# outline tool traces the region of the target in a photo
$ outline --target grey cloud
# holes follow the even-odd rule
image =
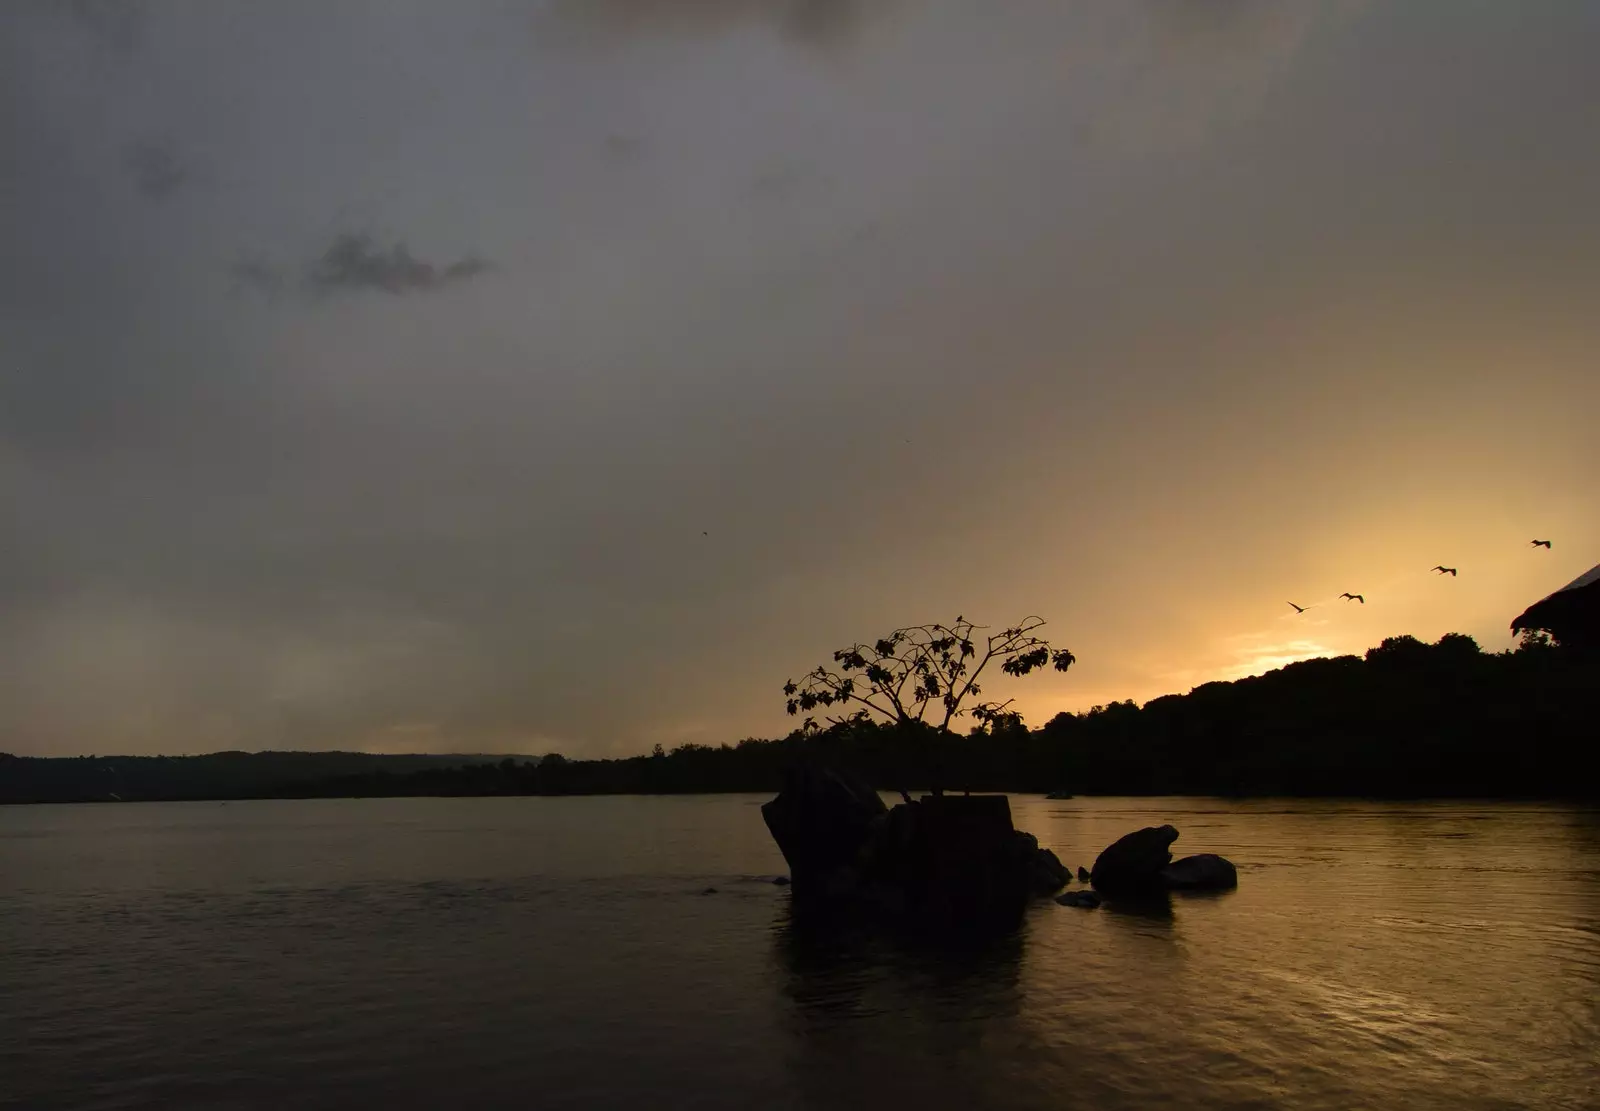
[[[588,33],[606,35],[691,35],[724,33],[749,24],[767,25],[789,38],[812,45],[829,45],[850,39],[866,18],[869,5],[861,0],[556,0],[550,10],[557,25]],[[888,0],[881,0],[877,7],[885,6]]]
[[[633,161],[642,157],[647,152],[647,145],[641,138],[631,135],[612,133],[605,138],[604,145],[605,154],[618,161]]]
[[[141,0],[69,0],[65,7],[66,11],[96,38],[117,49],[126,50],[138,45],[147,21],[147,10]]]
[[[1179,40],[1198,41],[1220,37],[1253,36],[1264,26],[1277,22],[1298,5],[1277,0],[1144,0],[1149,17],[1166,33]]]
[[[394,295],[435,290],[473,278],[490,268],[486,261],[469,256],[443,266],[414,257],[403,242],[384,249],[365,234],[347,233],[338,235],[318,259],[302,269],[297,281],[282,267],[258,258],[240,260],[227,267],[235,291],[252,290],[274,299],[293,287],[314,295],[346,291],[375,290]]]
[[[1362,8],[1364,0],[1142,0],[1137,4],[1072,9],[1088,16],[1067,48],[1067,65],[1118,91],[1087,117],[1073,122],[1077,140],[1106,150],[1123,152],[1192,146],[1220,128],[1249,118],[1270,94],[1278,77],[1291,65],[1319,29],[1337,24]]]
[[[413,257],[403,242],[386,249],[379,246],[367,235],[344,234],[337,237],[309,272],[306,282],[313,290],[372,289],[394,294],[434,289],[476,276],[487,268],[487,264],[477,258],[467,257],[442,267]]]
[[[162,139],[142,139],[129,144],[123,150],[122,165],[141,194],[152,199],[161,200],[170,196],[190,181],[191,175],[178,156],[170,140]]]
[[[1199,3],[1176,0],[1146,0],[1144,14],[1149,24],[1157,57],[1165,64],[1179,66],[1230,64],[1250,64],[1261,59],[1279,65],[1302,49],[1319,25],[1339,22],[1358,12],[1368,0],[1213,0]]]
[[[233,289],[235,293],[247,290],[252,290],[274,298],[283,292],[287,284],[282,271],[267,262],[253,259],[235,262],[227,270],[234,280]]]
[[[802,167],[790,164],[783,164],[775,166],[756,175],[749,184],[749,191],[753,197],[768,199],[781,199],[793,196],[813,175]]]

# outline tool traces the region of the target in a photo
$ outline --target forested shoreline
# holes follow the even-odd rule
[[[719,746],[691,745],[618,760],[573,760],[554,753],[540,757],[382,756],[353,753],[218,753],[205,756],[41,758],[0,756],[0,803],[333,797],[654,794],[776,791],[785,767],[807,753],[849,765],[884,790],[957,790],[1129,795],[1591,799],[1600,794],[1595,753],[1600,704],[1600,658],[1535,642],[1513,652],[1484,654],[1470,637],[1452,634],[1433,644],[1398,636],[1360,656],[1313,659],[1250,678],[1205,684],[1188,693],[1058,715],[1037,729],[1003,719],[963,736],[855,721]]]

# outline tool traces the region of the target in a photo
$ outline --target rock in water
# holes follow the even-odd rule
[[[835,887],[838,874],[853,867],[875,821],[886,814],[886,807],[872,787],[843,771],[814,762],[800,762],[786,770],[780,795],[760,807],[764,820],[789,865],[793,884],[798,895],[814,889]]]
[[[944,796],[925,796],[916,802],[916,839],[903,866],[895,870],[898,881],[908,888],[916,909],[940,922],[1019,922],[1026,900],[1032,895],[1031,875],[1038,842],[1027,833],[1019,837],[1012,824],[1008,801],[1005,795]]]
[[[1147,827],[1124,836],[1102,851],[1096,860],[1090,873],[1091,881],[1096,890],[1133,893],[1162,889],[1167,885],[1162,873],[1172,859],[1169,847],[1179,836],[1178,830],[1169,824],[1158,827]]]
[[[777,886],[786,886],[790,884],[790,880],[788,876],[782,875],[777,875],[772,881],[773,884]]]
[[[1056,897],[1056,902],[1060,905],[1094,909],[1101,905],[1101,899],[1092,891],[1076,891],[1062,894]]]
[[[1168,887],[1177,890],[1227,890],[1237,887],[1237,871],[1233,863],[1222,857],[1214,854],[1198,854],[1175,860],[1160,872]]]
[[[764,819],[789,866],[794,907],[816,916],[859,907],[929,929],[1011,929],[1020,924],[1028,899],[1057,891],[1070,880],[1070,872],[1030,834],[1014,829],[1006,795],[931,795],[887,809],[869,784],[815,758],[804,758],[787,772],[779,795],[761,807]]]
[[[1035,848],[1032,858],[1031,876],[1033,890],[1040,895],[1048,895],[1067,885],[1071,879],[1071,874],[1050,849]]]
[[[1080,882],[1088,884],[1091,880],[1091,875],[1088,870],[1081,866],[1077,870],[1077,877]]]

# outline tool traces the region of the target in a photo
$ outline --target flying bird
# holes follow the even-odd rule
[[[1298,613],[1304,613],[1307,607],[1301,606],[1289,601],[1288,604]]]
[[[1541,547],[1548,549],[1552,549],[1552,542],[1548,540],[1538,540],[1536,539],[1531,541],[1530,546]]]
[[[1446,567],[1442,565],[1438,565],[1431,569],[1440,574],[1447,574],[1455,578],[1458,573],[1458,569],[1451,567]]]
[[[1355,594],[1347,592],[1341,594],[1341,599],[1350,600],[1354,600],[1364,605],[1364,596],[1360,594]]]

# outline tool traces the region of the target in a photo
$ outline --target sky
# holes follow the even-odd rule
[[[1203,0],[458,0],[452,1],[15,0],[0,7],[0,190],[0,750],[31,756],[288,748],[613,755],[786,732],[781,685],[848,643],[959,614],[999,626],[1036,613],[1073,670],[991,685],[1033,721],[1117,699],[1143,699],[1407,634],[1469,633],[1503,650],[1511,617],[1599,560],[1600,224],[1600,6],[1582,2]]]

